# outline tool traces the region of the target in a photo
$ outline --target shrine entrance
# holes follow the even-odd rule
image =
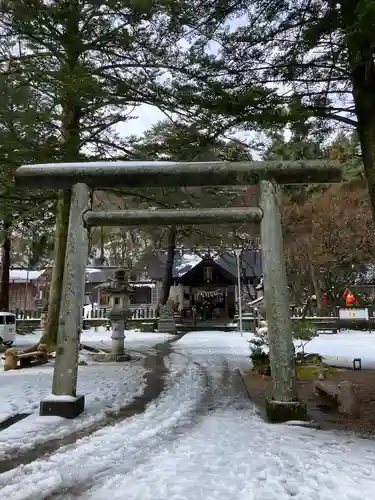
[[[197,314],[197,320],[204,321],[220,321],[229,319],[228,310],[228,302],[227,293],[228,289],[219,288],[215,290],[196,288],[198,289],[193,289],[193,304],[196,308]]]
[[[264,275],[264,294],[268,327],[272,381],[272,397],[267,402],[267,415],[274,421],[299,420],[304,410],[296,398],[294,351],[282,235],[279,186],[285,184],[300,184],[341,182],[343,169],[336,163],[323,161],[205,162],[157,162],[123,162],[67,163],[23,166],[17,169],[15,176],[17,186],[29,189],[65,189],[71,191],[69,225],[66,237],[66,254],[58,337],[52,390],[53,398],[41,402],[40,414],[74,418],[84,410],[84,395],[77,395],[78,357],[85,287],[86,268],[89,251],[88,229],[92,227],[155,226],[238,223],[257,222],[261,224],[261,246]],[[260,186],[260,207],[232,207],[204,209],[154,209],[111,211],[94,211],[92,205],[94,190],[118,187],[132,188],[226,186],[247,186],[256,184]]]
[[[183,296],[183,302],[180,307],[181,315],[184,320],[199,321],[209,321],[224,322],[234,318],[235,312],[235,296],[236,276],[226,270],[211,258],[207,257],[174,282],[181,290],[180,295]]]

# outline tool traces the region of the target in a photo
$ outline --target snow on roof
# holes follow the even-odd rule
[[[177,164],[181,164],[181,162],[169,161],[98,161],[96,162],[71,162],[49,163],[42,164],[24,165],[26,167],[31,167],[34,169],[40,168],[47,169],[59,169],[63,168],[68,169],[97,167],[96,168],[134,167],[173,166]],[[218,163],[216,162],[204,162],[207,163]]]
[[[135,282],[130,280],[129,283],[130,286],[136,288],[154,288],[155,284],[149,281],[145,282],[139,282],[141,281]],[[115,281],[113,278],[111,278],[105,282],[99,284],[94,288],[105,288],[109,286],[113,286],[113,285]]]
[[[188,272],[196,266],[203,260],[199,255],[185,253],[181,255],[175,257],[175,262],[173,272],[174,277],[178,277],[182,276]]]
[[[22,282],[28,280],[30,281],[38,279],[45,271],[45,269],[39,270],[30,270],[30,271],[23,269],[11,269],[10,272],[10,281],[17,281]]]

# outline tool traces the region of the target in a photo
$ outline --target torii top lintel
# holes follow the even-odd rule
[[[25,165],[18,168],[15,175],[16,186],[39,189],[68,189],[77,183],[84,183],[94,189],[121,187],[133,188],[144,187],[217,186],[253,185],[264,179],[272,179],[280,184],[332,183],[342,181],[342,170],[339,164],[335,162],[317,160],[315,161],[258,161],[236,162],[192,162],[136,161],[60,163]]]

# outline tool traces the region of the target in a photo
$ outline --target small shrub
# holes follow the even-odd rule
[[[305,360],[305,349],[306,345],[318,335],[315,329],[310,321],[304,319],[300,321],[296,321],[293,326],[293,334],[294,338],[300,341],[299,345],[296,346],[301,351],[296,355],[297,359]]]
[[[316,353],[312,353],[304,356],[304,363],[307,364],[315,364],[313,365],[321,364],[323,360],[323,357],[320,355]]]
[[[267,329],[264,325],[256,330],[255,338],[249,341],[250,349],[250,358],[252,362],[254,369],[258,372],[266,375],[270,375],[270,361],[268,351]]]

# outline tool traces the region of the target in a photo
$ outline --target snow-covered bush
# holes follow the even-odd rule
[[[250,357],[254,368],[266,374],[270,374],[269,361],[269,356],[268,352],[269,350],[267,333],[268,333],[267,323],[264,321],[260,322],[260,327],[256,329],[255,334],[255,338],[249,341],[250,347]]]

